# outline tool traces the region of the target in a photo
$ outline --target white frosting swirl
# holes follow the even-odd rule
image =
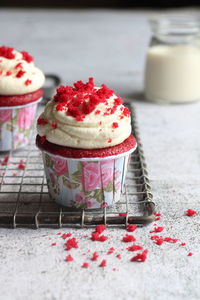
[[[96,109],[85,117],[83,121],[77,121],[74,117],[66,115],[66,111],[57,111],[56,107],[59,103],[52,100],[47,104],[44,111],[40,117],[46,124],[37,125],[38,134],[41,136],[45,136],[48,141],[55,144],[74,148],[93,149],[104,148],[120,144],[131,134],[131,120],[129,115],[123,115],[124,105],[122,104],[118,105],[116,111],[112,114],[104,115],[109,107],[113,107],[114,101],[117,97],[117,96],[113,94],[108,100],[108,105],[101,103],[97,105]],[[100,110],[100,114],[95,114],[96,110]]]
[[[15,53],[15,58],[10,59],[0,56],[0,95],[20,95],[28,93],[33,92],[41,88],[44,83],[45,78],[43,72],[35,66],[33,62],[28,62],[23,59],[23,55],[20,52],[13,50],[14,55]],[[26,72],[20,77],[16,77],[17,73],[21,70]],[[28,84],[24,83],[29,80]],[[15,67],[19,64],[19,67]]]

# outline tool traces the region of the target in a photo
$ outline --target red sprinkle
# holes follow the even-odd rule
[[[2,166],[7,165],[9,158],[9,156],[5,155],[7,156],[4,156],[3,162],[1,164]]]
[[[76,239],[77,238],[72,238],[68,240],[67,240],[65,244],[66,246],[65,250],[69,250],[73,248],[78,248],[78,243]]]
[[[7,71],[6,74],[6,76],[9,76],[13,73],[11,71]]]
[[[121,259],[121,254],[117,254],[116,257],[119,259]]]
[[[91,259],[92,261],[96,261],[97,260],[99,256],[97,252],[94,252]]]
[[[162,232],[164,229],[164,227],[155,227],[153,231],[150,231],[150,233],[158,232]]]
[[[29,53],[25,51],[21,51],[21,52],[23,59],[24,60],[28,62],[29,63],[33,61],[33,57],[29,55]]]
[[[70,233],[64,233],[61,235],[62,239],[65,239],[73,235]]]
[[[163,239],[165,240],[163,241],[171,243],[175,243],[179,240],[178,239],[170,238],[171,237],[167,237]]]
[[[136,251],[141,250],[144,248],[141,246],[137,245],[133,245],[127,248],[128,251]]]
[[[162,216],[161,215],[161,213],[159,212],[154,212],[154,215],[158,217]]]
[[[107,263],[107,262],[104,258],[104,261],[103,259],[99,266],[100,267],[106,267]]]
[[[25,82],[26,87],[27,86],[31,84],[33,82],[30,80],[28,78]]]
[[[95,112],[95,116],[96,115],[100,114],[101,111],[100,110],[96,110]]]
[[[112,139],[110,137],[107,142],[110,143],[112,142]]]
[[[159,239],[158,237],[155,241],[156,244],[158,245],[162,245],[164,242],[163,238],[161,236]]]
[[[26,72],[21,70],[20,69],[16,75],[17,78],[21,78]]]
[[[156,221],[160,220],[160,217],[156,217],[155,220]]]
[[[56,242],[54,242],[50,245],[52,246],[56,246]]]
[[[13,52],[14,48],[3,46],[1,47],[0,48],[0,56],[4,57],[8,59],[13,59],[15,58],[15,54]]]
[[[113,253],[115,249],[116,248],[112,247],[108,250],[107,254],[110,255],[108,254],[113,254]]]
[[[131,260],[132,262],[137,261],[138,262],[142,262],[146,261],[147,257],[148,250],[147,249],[145,250],[141,253],[139,253],[135,256],[131,258]]]
[[[74,259],[70,254],[66,256],[65,261],[69,262],[74,261]]]
[[[196,214],[197,212],[195,210],[189,209],[186,211],[187,216],[192,216]]]
[[[186,255],[191,256],[194,254],[191,252],[190,252]]]
[[[40,125],[44,125],[48,124],[48,120],[47,122],[44,118],[39,117],[37,121],[37,124]]]
[[[15,67],[15,69],[20,68],[22,68],[22,63],[18,63]]]
[[[114,128],[118,128],[119,126],[120,125],[116,122],[113,122],[112,127]]]
[[[99,224],[101,225],[96,226],[95,231],[99,233],[100,235],[106,228],[107,227],[103,224]]]
[[[131,235],[126,234],[123,238],[122,241],[128,243],[128,242],[132,242],[136,241],[135,237]]]
[[[127,227],[127,231],[130,232],[134,232],[137,228],[137,226],[133,224],[128,224]]]
[[[85,262],[82,264],[82,268],[88,268],[89,267],[89,263]]]
[[[100,236],[98,232],[93,232],[91,236],[91,240],[96,241],[104,242],[105,241],[109,238],[108,237],[103,235]]]
[[[186,246],[186,243],[184,242],[179,245],[183,246]]]
[[[21,169],[25,169],[25,164],[24,166],[22,159],[18,165],[18,168]]]
[[[52,128],[57,129],[58,127],[57,123],[53,122],[52,122],[51,126],[52,124]]]

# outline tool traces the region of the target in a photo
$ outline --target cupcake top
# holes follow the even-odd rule
[[[21,95],[33,92],[41,88],[44,83],[45,78],[43,72],[35,66],[33,61],[33,57],[28,54],[27,52],[23,51],[19,52],[10,47],[2,46],[0,49],[0,95]]]
[[[131,133],[131,122],[130,113],[127,107],[124,106],[122,100],[119,96],[115,95],[114,91],[110,89],[103,84],[99,87],[95,87],[92,77],[89,80],[86,84],[81,81],[74,83],[74,86],[60,86],[57,90],[57,92],[53,99],[47,104],[44,111],[39,118],[37,122],[37,126],[38,134],[43,137],[49,142],[57,145],[82,149],[95,149],[104,148],[117,145],[121,143],[129,137]]]

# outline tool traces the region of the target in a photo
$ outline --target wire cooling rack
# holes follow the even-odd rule
[[[47,185],[43,167],[42,157],[40,152],[35,145],[35,132],[33,132],[33,136],[31,144],[21,150],[0,154],[0,162],[0,227],[28,227],[32,228],[51,227],[57,227],[78,226],[76,227],[92,226],[103,223],[109,226],[126,226],[128,223],[142,225],[150,223],[154,220],[154,204],[143,151],[133,107],[128,104],[132,114],[132,130],[137,140],[138,146],[137,150],[132,154],[126,179],[126,184],[120,201],[110,208],[105,208],[98,210],[78,210],[61,207],[51,200],[48,193]],[[20,162],[22,164],[20,169],[19,166]]]

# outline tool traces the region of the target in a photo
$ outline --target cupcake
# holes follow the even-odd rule
[[[49,193],[52,199],[64,206],[78,208],[96,209],[112,205],[119,200],[124,182],[130,154],[136,149],[136,141],[131,132],[131,124],[130,113],[127,107],[123,106],[123,100],[110,89],[103,84],[99,87],[95,87],[92,77],[86,84],[81,81],[74,83],[74,86],[60,86],[55,96],[46,106],[44,111],[37,120],[37,128],[38,134],[36,138],[36,144],[42,152]]]
[[[43,91],[41,88],[45,80],[44,75],[40,69],[36,68],[33,61],[33,57],[24,51],[19,52],[10,47],[2,46],[0,49],[0,151],[14,150],[29,144],[31,129],[34,121],[38,102],[42,99]]]

